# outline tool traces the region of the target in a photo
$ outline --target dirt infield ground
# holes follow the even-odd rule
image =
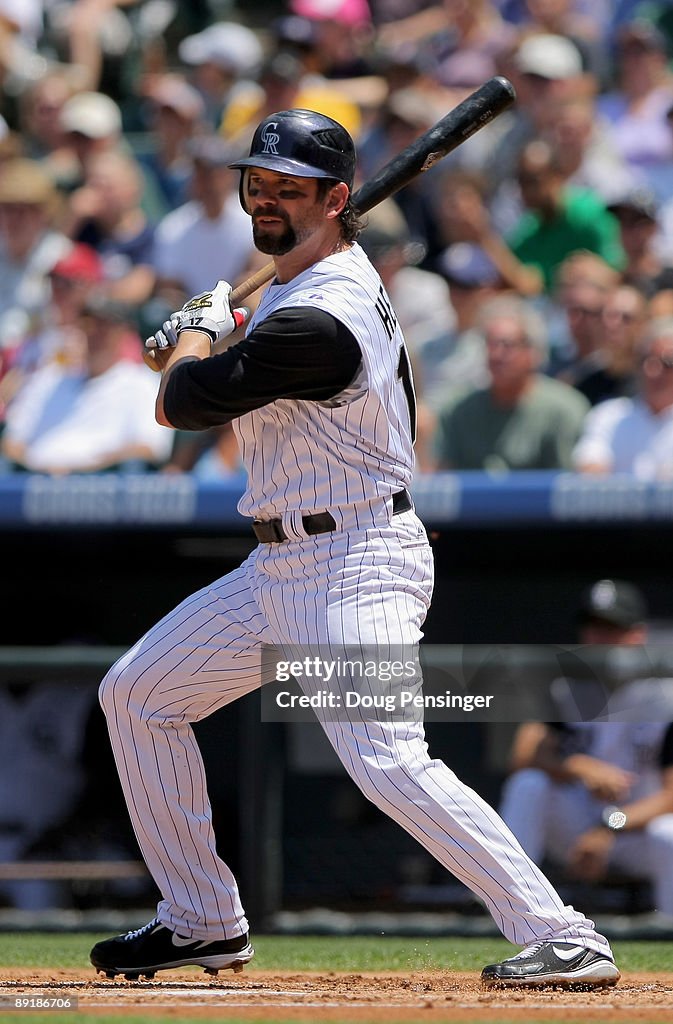
[[[521,1020],[649,1022],[673,1020],[673,973],[626,973],[617,987],[591,992],[496,990],[484,990],[477,975],[445,971],[352,973],[268,972],[250,968],[236,976],[226,972],[212,979],[193,969],[162,973],[161,980],[137,982],[111,981],[92,973],[73,970],[48,970],[19,973],[6,968],[0,971],[0,1003],[17,996],[77,997],[80,1011],[97,1015],[142,1013],[143,1017],[185,1015],[214,1019],[232,1015],[243,1020],[279,1019],[303,1021],[402,1022],[474,1021],[492,1019],[515,1022]]]

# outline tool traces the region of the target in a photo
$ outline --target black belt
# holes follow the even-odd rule
[[[284,531],[281,518],[269,520],[253,520],[252,529],[260,543],[279,543],[289,539]],[[336,530],[336,523],[330,512],[327,511],[311,515],[302,516],[303,528],[308,535],[315,535]],[[407,491],[403,489],[395,493],[392,500],[392,511],[394,515],[410,510],[413,506],[410,496]]]

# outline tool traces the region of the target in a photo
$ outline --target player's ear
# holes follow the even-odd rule
[[[343,182],[337,182],[329,191],[326,198],[326,215],[331,219],[338,217],[345,207],[349,197],[350,192],[347,184]]]

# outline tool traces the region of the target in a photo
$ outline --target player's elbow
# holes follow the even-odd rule
[[[174,427],[174,425],[167,416],[163,405],[163,401],[159,398],[156,403],[155,412],[155,418],[158,424],[170,428]]]
[[[155,406],[155,419],[160,425],[172,428],[180,428],[184,425],[180,421],[179,411],[181,403],[176,398],[176,382],[174,378],[174,370],[181,364],[178,362],[165,371],[157,394]]]
[[[155,418],[158,424],[170,428],[174,428],[174,424],[172,424],[170,420],[164,414],[157,411]]]

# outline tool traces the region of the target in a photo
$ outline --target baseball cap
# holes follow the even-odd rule
[[[567,37],[553,34],[537,34],[524,39],[518,48],[514,58],[515,64],[520,72],[534,75],[551,80],[571,78],[581,74],[583,70],[581,54],[576,45]]]
[[[37,205],[50,204],[56,201],[57,194],[55,186],[49,175],[37,161],[21,157],[17,157],[7,161],[0,167],[0,203],[33,204]]]
[[[91,247],[83,243],[77,243],[51,267],[50,274],[61,277],[95,283],[100,282],[103,278],[103,264],[97,252]]]
[[[261,44],[255,33],[245,26],[235,22],[222,21],[212,25],[198,33],[187,37],[179,44],[178,53],[180,60],[189,65],[199,65],[211,62],[224,70],[233,72],[240,75],[252,72],[262,62],[263,52]]]
[[[632,211],[654,222],[658,219],[658,205],[655,193],[646,187],[637,187],[629,190],[610,202],[607,207],[609,211],[617,215],[622,211]]]
[[[170,108],[186,120],[196,120],[203,116],[205,108],[204,102],[199,92],[179,75],[166,74],[159,76],[147,86],[146,95],[158,106]]]
[[[618,579],[603,579],[596,582],[584,591],[581,597],[578,615],[579,622],[598,620],[620,628],[627,629],[644,622],[647,617],[647,607],[643,594],[634,584]]]
[[[489,257],[482,248],[475,244],[466,242],[457,242],[447,247],[440,255],[438,261],[438,267],[449,282],[467,288],[485,287],[497,284],[500,280],[499,272]]]
[[[270,27],[273,34],[279,44],[304,49],[309,49],[315,46],[318,41],[318,30],[315,22],[310,19],[296,15],[283,15],[273,20]]]
[[[83,92],[73,96],[61,107],[60,124],[63,131],[80,134],[91,139],[98,139],[120,133],[122,129],[122,120],[120,108],[112,99],[103,93],[93,92]]]
[[[299,83],[304,74],[304,65],[295,55],[287,50],[279,49],[264,62],[259,71],[259,81],[270,81],[293,84]]]
[[[229,166],[235,158],[241,154],[220,136],[216,134],[196,135],[188,141],[186,148],[188,155],[195,161],[213,168]]]

